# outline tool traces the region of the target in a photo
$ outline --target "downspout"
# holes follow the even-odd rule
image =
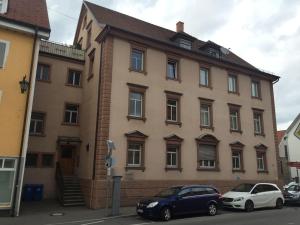
[[[101,44],[100,61],[99,75],[98,88],[98,94],[97,109],[96,122],[95,141],[94,148],[93,167],[92,182],[91,186],[90,207],[92,207],[92,201],[94,193],[94,186],[95,178],[96,170],[95,172],[96,166],[96,160],[97,144],[97,138],[99,125],[100,105],[100,101],[101,89],[100,91],[101,84],[102,70],[103,52],[103,46],[104,42],[103,40]]]
[[[19,204],[21,196],[22,186],[22,180],[20,180],[20,177],[24,175],[22,175],[24,171],[20,172],[22,164],[21,166],[22,157],[25,152],[24,151],[24,145],[26,129],[26,125],[28,113],[28,109],[30,96],[31,86],[32,75],[34,62],[34,58],[36,49],[36,45],[38,36],[38,29],[39,28],[35,27],[34,41],[32,51],[32,56],[30,68],[29,81],[29,86],[27,92],[26,104],[25,108],[25,112],[23,120],[23,125],[22,132],[21,143],[17,168],[16,172],[17,172],[15,180],[15,184],[13,198],[13,205],[11,211],[11,216],[18,216],[19,214]],[[24,157],[24,162],[23,162],[25,165],[25,158],[27,157]],[[17,198],[18,195],[18,199]]]

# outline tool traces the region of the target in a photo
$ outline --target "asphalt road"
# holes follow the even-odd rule
[[[257,210],[253,212],[249,213],[238,211],[220,211],[219,215],[212,217],[205,215],[197,215],[185,217],[175,218],[168,222],[146,220],[137,216],[123,216],[112,218],[97,218],[93,217],[81,219],[76,219],[64,220],[63,222],[55,223],[41,219],[39,220],[35,219],[30,221],[30,219],[25,220],[20,217],[15,220],[11,218],[10,220],[1,220],[0,225],[22,225],[26,224],[35,225],[149,225],[200,225],[269,225],[300,225],[300,206],[289,206],[280,210],[274,209]]]

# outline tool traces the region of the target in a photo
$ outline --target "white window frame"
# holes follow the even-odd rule
[[[129,95],[130,95],[130,101],[129,112],[130,114],[128,115],[135,117],[141,118],[143,115],[143,94],[139,92],[137,92],[131,91]],[[137,104],[138,106],[137,102],[140,102],[140,108],[141,106],[140,112],[141,112],[139,116],[137,113]],[[131,96],[132,93],[137,94],[139,94],[141,97],[141,99],[139,99],[132,97]],[[131,104],[135,105],[134,106],[134,112],[132,112],[130,111],[131,107]]]
[[[131,64],[132,68],[134,71],[143,71],[144,69],[144,51],[134,48],[132,49],[131,60],[132,60]],[[134,53],[133,55],[134,52],[141,53],[141,57],[140,61],[138,57],[135,57]],[[141,69],[139,70],[138,65],[139,65],[138,62],[141,61]]]
[[[214,168],[216,167],[216,160],[200,160],[200,161],[199,163],[201,168],[211,168],[209,169]]]
[[[0,65],[0,69],[4,69],[6,64],[7,59],[10,46],[10,42],[5,40],[0,39],[0,42],[5,44],[5,49],[4,56],[3,65]]]
[[[257,170],[260,171],[265,171],[265,157],[266,157],[265,153],[257,153]]]
[[[191,50],[192,46],[192,42],[189,40],[184,39],[180,38],[179,41],[179,46],[186,49]]]
[[[65,113],[68,112],[70,113],[70,116],[68,121],[64,121],[65,123],[72,124],[78,124],[79,109],[79,105],[73,104],[66,104],[65,109]],[[69,106],[76,106],[77,108],[77,110],[70,110],[66,108]],[[73,114],[76,114],[76,121],[75,123],[73,122],[72,121]]]
[[[1,3],[2,1],[2,7],[0,9],[0,13],[3,14],[7,12],[8,2],[8,0],[0,0]]]
[[[14,173],[13,177],[13,181],[11,193],[11,197],[10,202],[6,203],[8,204],[0,203],[0,209],[9,209],[11,207],[14,193],[15,181],[16,172],[17,162],[18,160],[15,158],[8,158],[0,157],[1,161],[2,159],[2,164],[0,164],[0,174],[3,170],[5,172],[9,171],[13,171]],[[6,159],[10,160],[14,160],[14,168],[4,168],[4,164]]]
[[[167,121],[177,122],[178,118],[178,110],[177,112],[178,104],[178,100],[175,99],[167,99],[167,108],[171,107],[170,108],[170,119],[168,118],[167,117]],[[168,103],[169,100],[172,101],[173,101],[177,104],[173,105]],[[175,120],[173,117],[173,113],[174,109],[176,113]]]
[[[176,80],[178,79],[178,75],[176,74],[178,74],[177,69],[178,71],[178,63],[177,61],[172,59],[168,59],[168,63],[167,61],[168,67],[167,78],[172,80]],[[174,69],[174,73],[175,71],[174,78],[172,73],[171,75],[170,73],[170,66],[171,64]],[[172,77],[170,76],[172,75]]]
[[[254,130],[255,134],[262,134],[262,117],[260,113],[254,113]],[[259,116],[258,117],[258,118],[255,117]]]
[[[210,106],[206,104],[201,104],[200,107],[200,116],[201,126],[209,127],[211,126],[210,121]],[[205,119],[205,115],[207,115],[207,124],[204,124],[205,120],[204,117]],[[203,107],[207,107],[207,110],[203,109]]]
[[[39,71],[40,73],[36,75],[36,80],[39,81],[44,81],[49,82],[50,80],[50,65],[42,63],[38,63],[37,70],[39,66],[40,67],[40,71]],[[45,67],[49,68],[48,69],[48,79],[45,79],[44,74]]]
[[[171,146],[167,146],[167,162],[166,164],[167,168],[177,168],[178,166],[178,154],[179,150],[178,147]],[[174,156],[175,158],[176,163],[174,166],[172,163]],[[168,159],[170,155],[171,159],[170,161],[171,163],[172,164],[168,164]],[[172,151],[169,150],[172,149]],[[175,153],[174,151],[175,149]]]
[[[240,170],[241,168],[241,152],[233,151],[232,154],[232,166],[233,170]],[[238,161],[239,167],[236,166],[237,164]]]
[[[209,85],[209,69],[205,68],[200,68],[199,77],[199,83],[201,86],[205,86],[208,87]],[[202,78],[201,80],[202,74],[201,76],[201,71],[205,71],[204,76],[205,76],[204,78],[204,82],[206,83],[202,83]]]
[[[234,116],[232,112],[230,112],[230,129],[235,131],[239,130],[239,122],[238,111],[234,110],[233,113],[234,111]],[[235,121],[236,127],[233,127],[234,123],[232,122]]]
[[[72,82],[67,84],[70,84],[68,85],[77,86],[75,87],[81,86],[81,72],[79,71],[70,69],[69,71],[68,78],[68,83],[69,81],[69,77],[71,74],[72,78]],[[76,84],[75,81],[76,73],[79,73],[79,84]]]
[[[128,163],[130,162],[129,158],[128,156],[128,159],[127,166],[132,167],[139,167],[141,166],[142,154],[142,144],[134,143],[130,144],[129,143],[128,149],[128,153],[127,153],[129,157],[129,153],[129,152],[133,152],[132,156],[133,156],[132,160],[131,161],[133,163]],[[138,152],[139,152],[139,163],[137,164],[135,164],[135,153]],[[130,145],[138,145],[139,147],[139,149],[137,149],[129,148]]]
[[[230,75],[229,74],[228,83],[228,88],[229,92],[236,93],[237,93],[237,80],[236,76]]]
[[[34,124],[34,131],[29,133],[32,134],[43,134],[44,128],[44,121],[45,115],[44,113],[34,112],[33,111],[33,115],[34,113],[43,114],[43,119],[37,119],[31,118],[31,122],[35,123]],[[37,123],[40,122],[42,123],[42,132],[38,132],[36,131],[37,129]]]
[[[251,84],[251,96],[257,98],[261,97],[259,95],[259,85],[260,85],[258,81],[252,81]]]

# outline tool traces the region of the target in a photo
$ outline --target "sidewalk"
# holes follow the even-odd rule
[[[78,221],[79,225],[81,223],[79,221],[90,221],[108,217],[109,211],[108,212],[104,209],[99,209],[95,210],[89,209],[83,206],[77,207],[62,207],[57,201],[53,200],[46,200],[39,202],[23,202],[22,205],[19,217],[10,217],[8,213],[3,211],[2,213],[0,210],[0,224],[3,225],[47,225],[59,223],[65,223],[71,221]],[[135,207],[122,207],[120,210],[120,216],[131,216],[136,215]],[[59,215],[53,216],[54,213]]]

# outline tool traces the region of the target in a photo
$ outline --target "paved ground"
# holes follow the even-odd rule
[[[89,210],[84,207],[64,208],[53,202],[42,203],[32,203],[29,205],[23,205],[22,215],[16,218],[8,217],[2,213],[0,215],[0,225],[145,225],[149,224],[154,225],[160,225],[164,224],[173,225],[242,225],[300,225],[300,206],[293,206],[285,207],[280,210],[270,209],[258,210],[252,213],[248,213],[237,211],[220,211],[219,215],[212,217],[204,215],[199,215],[180,218],[176,218],[168,222],[154,221],[143,219],[135,215],[135,207],[121,208],[121,216],[117,217],[107,217],[107,212],[104,210]],[[65,214],[62,216],[51,216],[55,212],[60,212]]]

